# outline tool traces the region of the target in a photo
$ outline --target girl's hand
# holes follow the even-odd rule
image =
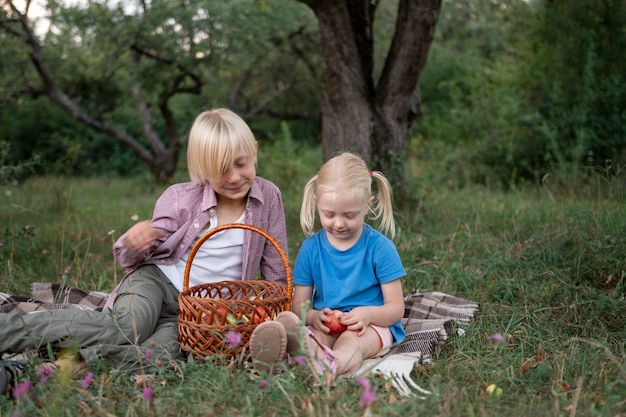
[[[309,325],[322,332],[326,334],[330,334],[330,329],[326,326],[326,322],[329,320],[329,316],[334,313],[330,308],[325,308],[321,311],[315,310],[310,310],[312,317],[309,317]]]
[[[162,236],[162,232],[153,227],[149,220],[144,220],[146,221],[139,222],[132,226],[127,232],[124,242],[128,249],[132,252],[138,253],[147,251],[151,246],[152,242]]]
[[[348,327],[347,329],[351,331],[356,331],[358,336],[362,336],[365,332],[368,326],[371,322],[370,316],[367,311],[367,308],[361,307],[357,307],[350,311],[351,312],[344,313],[340,319],[340,322]]]

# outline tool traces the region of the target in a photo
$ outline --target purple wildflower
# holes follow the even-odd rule
[[[376,394],[373,389],[369,380],[363,376],[357,380],[359,384],[363,389],[360,401],[361,407],[366,407],[375,402],[377,398]]]
[[[91,383],[93,381],[94,375],[92,372],[88,372],[84,378],[81,382],[81,387],[84,389],[86,389]]]
[[[363,377],[362,377],[358,379],[358,381],[359,385],[364,389],[369,389],[371,388],[371,384],[369,380],[367,378]]]
[[[267,380],[263,380],[259,382],[259,388],[264,389],[269,385],[268,381]]]
[[[227,332],[225,336],[227,345],[230,349],[233,349],[239,346],[242,341],[242,335],[238,332],[234,331],[230,330],[232,331]]]
[[[301,355],[294,357],[294,362],[298,365],[303,367],[307,365],[307,361],[305,356]]]
[[[45,383],[54,373],[53,369],[46,367],[42,367],[44,368],[37,369],[36,373],[41,383]]]
[[[148,387],[144,387],[142,393],[143,401],[146,402],[150,402],[152,399],[154,395],[152,388]]]
[[[502,343],[505,341],[505,337],[500,333],[494,333],[493,335],[492,333],[491,339],[493,343],[498,344]]]
[[[364,390],[361,397],[360,402],[363,407],[366,407],[371,404],[375,402],[377,399],[376,393],[372,390],[371,389],[369,390]]]
[[[12,394],[15,399],[19,398],[27,395],[29,390],[33,387],[32,383],[30,381],[26,380],[17,384],[17,386],[12,390]]]
[[[67,275],[69,274],[71,270],[71,266],[69,265],[68,265],[65,267],[64,274]]]
[[[151,360],[154,358],[154,353],[152,349],[146,349],[145,354],[145,356],[146,360],[150,361]]]

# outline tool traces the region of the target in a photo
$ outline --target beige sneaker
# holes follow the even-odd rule
[[[287,338],[287,352],[292,356],[303,351],[302,347],[302,343],[304,331],[304,327],[302,322],[296,314],[290,311],[283,311],[277,315],[275,320],[281,323],[285,327]]]
[[[285,328],[282,323],[275,321],[268,321],[260,324],[256,327],[251,336],[249,346],[254,368],[258,370],[269,370],[277,363],[284,361],[286,355],[287,345],[287,336]]]

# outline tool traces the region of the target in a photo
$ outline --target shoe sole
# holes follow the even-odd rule
[[[281,323],[285,327],[287,338],[287,352],[292,356],[302,351],[301,341],[303,336],[303,329],[301,319],[294,313],[289,311],[285,311],[278,314],[275,320]]]
[[[259,370],[266,370],[270,368],[275,364],[281,361],[285,358],[287,347],[287,336],[285,328],[282,324],[276,321],[270,321],[259,324],[252,333],[250,340],[250,352],[254,367]]]

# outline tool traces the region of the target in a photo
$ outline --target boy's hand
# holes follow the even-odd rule
[[[147,251],[151,246],[152,242],[162,236],[162,232],[153,227],[149,220],[145,220],[137,223],[129,229],[125,238],[124,242],[130,251],[138,253]]]

